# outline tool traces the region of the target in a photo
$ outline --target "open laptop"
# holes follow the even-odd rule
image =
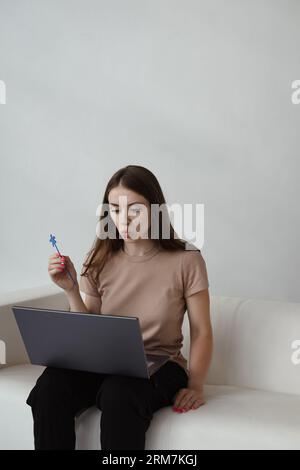
[[[171,357],[167,355],[146,354],[138,317],[81,313],[59,310],[35,308],[15,305],[12,309],[31,363],[53,367],[74,369],[98,373],[123,375],[144,378],[149,378]]]

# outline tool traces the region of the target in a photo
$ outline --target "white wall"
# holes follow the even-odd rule
[[[123,165],[135,163],[146,166],[157,175],[169,203],[205,203],[205,242],[202,251],[206,259],[212,294],[300,301],[299,278],[299,142],[300,106],[291,102],[291,82],[300,78],[299,48],[300,40],[300,2],[296,0],[108,0],[0,0],[0,79],[6,83],[6,105],[0,105],[1,288],[2,292],[50,283],[47,270],[48,256],[54,252],[48,241],[50,232],[55,233],[62,252],[72,258],[78,270],[95,236],[96,217],[95,211],[110,176]]]

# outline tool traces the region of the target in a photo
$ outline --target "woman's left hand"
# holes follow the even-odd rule
[[[203,396],[203,387],[199,388],[191,386],[187,388],[183,388],[178,391],[175,397],[173,408],[173,411],[178,412],[185,412],[196,409],[206,403]]]

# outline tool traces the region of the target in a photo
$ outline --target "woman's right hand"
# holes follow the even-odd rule
[[[75,286],[78,287],[77,274],[71,259],[67,256],[62,255],[61,258],[58,253],[55,253],[49,257],[48,270],[51,280],[58,286],[66,291],[71,291]],[[71,278],[67,271],[68,270],[72,276]],[[76,283],[73,282],[72,277],[76,281]]]

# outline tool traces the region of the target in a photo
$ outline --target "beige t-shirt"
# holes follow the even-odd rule
[[[79,281],[80,291],[102,298],[101,314],[139,317],[141,330],[146,354],[169,354],[171,360],[182,366],[189,376],[186,359],[181,352],[183,338],[182,331],[182,324],[186,308],[186,298],[191,295],[208,287],[209,285],[205,261],[200,250],[182,250],[176,251],[166,250],[156,245],[144,255],[129,255],[121,249],[113,254],[111,258],[107,261],[99,276],[97,284],[90,277],[80,276]]]

